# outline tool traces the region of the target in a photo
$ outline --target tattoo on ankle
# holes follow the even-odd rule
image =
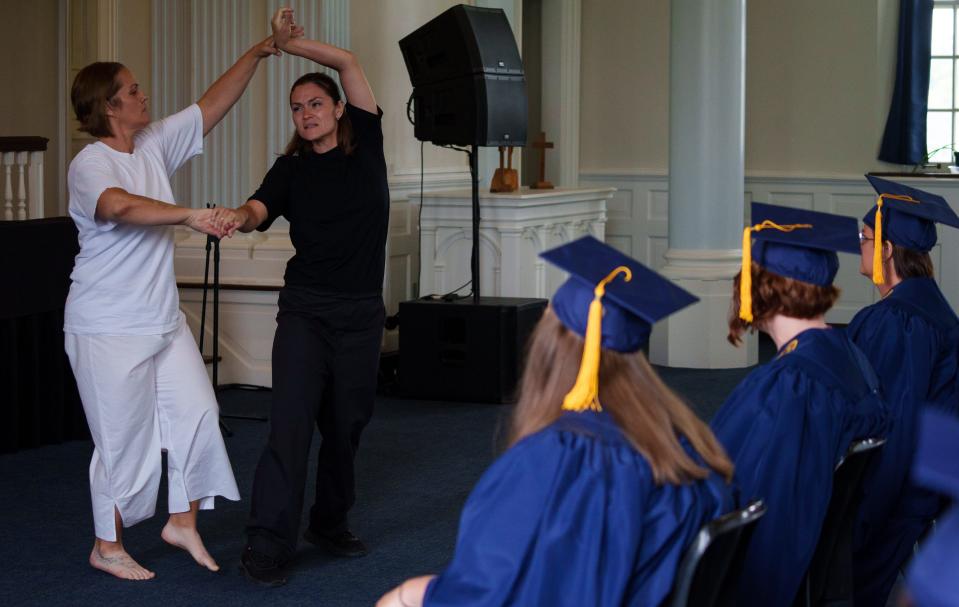
[[[132,559],[129,555],[124,553],[113,556],[107,556],[102,553],[98,547],[96,553],[97,558],[105,563],[110,564],[123,564],[128,561],[132,561]]]

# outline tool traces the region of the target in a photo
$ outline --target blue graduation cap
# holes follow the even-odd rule
[[[959,605],[959,578],[954,574],[959,566],[959,506],[953,506],[950,512],[940,518],[933,536],[923,544],[922,549],[911,565],[907,578],[908,587],[917,605]],[[959,499],[959,442],[955,441],[959,433],[959,418],[944,411],[927,408],[921,412],[916,454],[913,465],[912,475],[918,484],[951,495],[954,499]]]
[[[563,408],[577,411],[602,409],[597,399],[600,347],[622,352],[634,352],[639,350],[649,337],[653,323],[696,302],[697,298],[632,258],[588,235],[572,242],[541,253],[542,258],[570,274],[569,278],[555,293],[551,302],[552,309],[564,326],[585,339],[583,359],[576,383],[564,401]]]
[[[839,267],[837,252],[859,253],[858,224],[854,218],[819,212],[754,202],[751,206],[751,225],[745,228],[743,234],[743,258],[740,285],[740,318],[749,322],[753,320],[751,300],[751,262],[755,261],[758,265],[778,275],[818,286],[828,286],[832,284]]]
[[[870,175],[865,176],[879,196],[877,202],[863,218],[863,222],[875,231],[875,240],[873,266],[873,282],[878,285],[884,284],[882,265],[882,243],[884,239],[897,245],[921,252],[928,252],[937,242],[935,223],[941,223],[959,228],[959,218],[943,197],[938,195]]]
[[[948,513],[937,521],[935,532],[923,543],[919,552],[910,564],[906,583],[914,605],[937,607],[955,606],[959,603],[959,578],[956,574],[959,564],[959,508],[953,506]]]

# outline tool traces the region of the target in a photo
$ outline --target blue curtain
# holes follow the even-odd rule
[[[897,65],[895,87],[879,155],[880,160],[900,164],[920,164],[926,155],[926,118],[929,82],[933,0],[900,0]]]

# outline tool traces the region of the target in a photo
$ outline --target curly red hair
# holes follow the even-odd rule
[[[769,271],[753,262],[752,267],[752,305],[753,319],[751,323],[740,318],[740,290],[741,272],[734,278],[733,295],[728,320],[729,331],[727,339],[730,343],[737,346],[741,344],[743,334],[778,314],[794,318],[811,319],[823,314],[835,304],[841,292],[836,286],[820,286],[781,276]]]

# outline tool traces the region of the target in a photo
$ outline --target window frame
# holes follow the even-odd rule
[[[933,0],[933,10],[947,8],[952,9],[952,54],[948,55],[938,54],[931,54],[931,60],[946,59],[952,61],[950,94],[951,100],[951,107],[947,109],[932,109],[928,107],[929,96],[932,92],[930,82],[930,90],[927,96],[927,130],[928,128],[930,114],[947,114],[949,118],[949,127],[951,148],[942,149],[930,148],[929,135],[927,131],[927,163],[932,165],[953,164],[954,159],[953,152],[959,152],[959,140],[957,140],[957,120],[959,120],[959,99],[957,99],[957,88],[959,77],[959,0]],[[929,65],[931,70],[932,60]]]

